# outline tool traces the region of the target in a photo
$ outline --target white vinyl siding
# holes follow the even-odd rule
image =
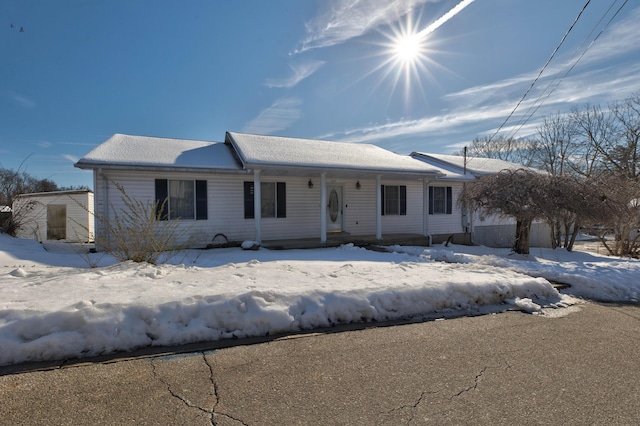
[[[383,178],[382,184],[386,186],[390,186],[394,185],[399,186],[406,186],[406,215],[386,215],[382,216],[382,232],[384,240],[384,234],[405,233],[422,234],[424,217],[423,216],[423,184],[421,180],[401,181],[385,181]],[[372,201],[375,203],[375,196]]]
[[[114,183],[120,184],[128,197],[146,204],[155,202],[155,179],[182,180],[206,180],[207,212],[207,220],[180,220],[179,229],[185,240],[190,240],[190,245],[203,247],[212,242],[214,236],[219,233],[224,234],[229,241],[241,241],[254,238],[254,233],[252,227],[247,227],[243,217],[242,183],[246,176],[227,174],[213,175],[189,173],[177,173],[131,172],[108,170],[104,172],[108,181],[106,187],[109,204],[107,209],[109,220],[113,220],[117,211],[118,215],[125,208],[120,191],[115,187]],[[100,174],[96,172],[95,181],[96,199],[100,201],[96,204],[96,215],[102,217],[105,213],[105,207],[102,201],[105,193],[105,181]]]
[[[452,214],[428,214],[428,226],[427,233],[432,235],[461,233],[464,232],[462,221],[462,213],[456,201],[462,188],[462,183],[454,183],[446,185],[452,187]],[[428,190],[426,196],[428,199]]]
[[[93,241],[95,233],[93,212],[94,206],[94,196],[93,192],[61,191],[52,193],[28,194],[18,197],[14,202],[14,211],[18,212],[27,208],[28,203],[33,206],[25,216],[23,226],[17,231],[17,235],[21,238],[35,239],[41,242],[47,240],[47,206],[51,205],[64,207],[66,215],[65,242],[86,242]]]
[[[203,247],[212,242],[214,235],[223,234],[231,243],[255,239],[255,228],[254,219],[245,219],[244,182],[249,180],[247,174],[159,173],[140,171],[133,172],[106,170],[105,174],[110,181],[122,185],[127,195],[144,203],[155,201],[155,179],[182,180],[207,180],[207,220],[181,221],[179,227],[190,244]],[[279,182],[286,184],[286,218],[266,217],[261,218],[262,241],[301,238],[320,238],[320,177],[312,177],[313,187],[309,188],[309,176],[262,176],[261,182],[275,184]],[[337,185],[343,187],[343,230],[353,235],[375,235],[377,211],[376,202],[376,179],[335,179],[328,176],[327,185]],[[381,185],[406,186],[407,198],[407,214],[382,216],[382,234],[406,233],[423,234],[423,184],[421,180],[402,180],[386,181],[382,179]],[[124,208],[120,193],[113,183],[108,183],[107,188],[109,218],[113,219],[114,212]],[[105,193],[104,181],[100,172],[95,172],[95,185],[96,199],[101,201],[96,205],[96,215],[104,215],[105,209],[102,199]],[[356,188],[356,181],[360,181],[360,189]]]

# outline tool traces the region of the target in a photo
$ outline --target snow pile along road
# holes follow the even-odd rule
[[[374,252],[351,246],[329,249],[280,251],[227,249],[185,252],[177,259],[182,263],[161,265],[118,263],[102,254],[95,254],[91,262],[101,264],[98,268],[78,267],[84,256],[68,252],[46,251],[39,243],[0,236],[0,364],[70,358],[127,351],[146,346],[178,345],[191,342],[292,332],[343,323],[422,317],[448,317],[488,311],[515,309],[544,315],[543,307],[567,306],[576,300],[559,294],[543,276],[547,274],[571,273],[574,281],[597,275],[600,269],[619,270],[622,276],[640,272],[638,261],[611,263],[591,257],[593,269],[581,272],[578,264],[571,272],[564,263],[549,259],[510,259],[508,253],[484,248],[485,254],[466,247],[438,248],[395,247],[393,253]],[[632,293],[628,286],[619,295]]]

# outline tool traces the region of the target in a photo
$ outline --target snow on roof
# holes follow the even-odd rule
[[[497,173],[503,170],[509,170],[526,169],[538,172],[542,171],[503,160],[491,158],[471,157],[467,157],[467,162],[466,167],[468,172],[474,175],[481,175]],[[464,169],[464,157],[462,156],[415,152],[410,155],[427,161],[434,160],[447,166],[452,166],[456,168],[460,171]]]
[[[83,189],[81,190],[70,190],[52,191],[32,193],[28,193],[18,194],[15,198],[22,197],[34,197],[49,196],[54,197],[52,196],[69,195],[82,194],[93,193],[93,191],[89,189]]]
[[[417,161],[411,157],[397,154],[374,145],[336,142],[284,137],[247,134],[232,132],[228,132],[224,141],[234,147],[240,159],[246,167],[274,166],[367,171],[375,171],[401,173],[434,174],[441,174],[438,169],[421,161]]]
[[[224,143],[191,140],[115,134],[78,161],[74,166],[84,169],[91,169],[103,166],[173,167],[178,168],[186,168],[234,170],[240,170],[240,167],[229,148]]]
[[[437,178],[438,180],[449,181],[471,181],[476,179],[474,175],[470,173],[464,174],[463,169],[441,161],[434,161],[429,158],[425,157],[425,154],[417,153],[414,152],[410,155],[415,159],[421,161],[440,171],[442,175]]]

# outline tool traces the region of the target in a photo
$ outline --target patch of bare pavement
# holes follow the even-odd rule
[[[38,369],[0,368],[0,423],[15,425],[39,424],[150,425],[184,424],[195,425],[340,425],[493,424],[635,424],[640,416],[640,306],[587,303],[546,317],[514,312],[376,327],[367,326],[253,341],[236,341],[236,346],[193,347],[193,352],[164,355],[149,353],[125,358],[95,359]]]

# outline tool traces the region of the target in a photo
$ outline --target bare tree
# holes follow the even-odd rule
[[[518,169],[516,170],[504,170],[497,174],[484,176],[477,180],[466,185],[460,196],[459,202],[476,210],[480,210],[489,214],[494,214],[504,217],[510,217],[516,219],[516,231],[513,249],[518,254],[529,254],[531,224],[535,219],[543,217],[544,204],[540,201],[545,195],[545,176],[527,169]]]
[[[574,171],[588,178],[595,177],[607,170],[607,158],[612,147],[615,146],[618,132],[614,115],[609,111],[604,111],[598,106],[591,106],[587,105],[582,109],[575,109],[570,113],[570,118],[575,126],[575,136],[578,146]]]
[[[468,148],[467,146],[467,155],[471,157],[492,158],[508,161],[525,166],[531,166],[533,161],[532,150],[536,143],[534,139],[519,139],[497,135],[493,138],[485,137],[476,137]],[[455,155],[462,155],[462,152],[456,152]]]
[[[544,183],[544,194],[539,200],[544,217],[552,229],[552,248],[562,247],[571,252],[582,226],[590,226],[595,223],[601,222],[602,212],[602,195],[601,188],[585,178],[568,174],[548,176]]]
[[[640,92],[619,103],[610,104],[610,109],[617,122],[617,137],[616,144],[610,147],[608,151],[604,154],[609,165],[608,169],[616,174],[626,176],[629,178],[637,180],[640,174]]]
[[[11,209],[14,200],[17,195],[26,193],[47,192],[58,190],[57,186],[53,181],[46,179],[39,179],[32,176],[25,172],[17,171],[10,169],[0,168],[0,206],[9,206]],[[0,224],[0,231],[5,232],[11,235],[15,235],[16,230],[24,223],[25,217],[34,206],[27,208],[23,208],[13,211],[10,217],[4,218]]]
[[[17,171],[10,169],[0,168],[0,204],[11,206],[15,197],[20,194],[29,193],[57,191],[58,187],[54,182],[48,179],[39,179],[32,176],[25,172]]]
[[[597,236],[611,255],[636,257],[640,257],[640,184],[634,179],[628,177],[607,173],[600,176],[596,184],[601,194],[601,206],[599,210],[599,232]],[[613,230],[614,238],[612,242],[607,236]]]
[[[566,115],[556,114],[544,118],[541,126],[537,128],[538,137],[538,141],[535,146],[533,154],[535,166],[546,171],[551,175],[562,175],[566,173],[571,173],[575,170],[574,157],[578,150],[574,137],[576,132],[574,123]]]

